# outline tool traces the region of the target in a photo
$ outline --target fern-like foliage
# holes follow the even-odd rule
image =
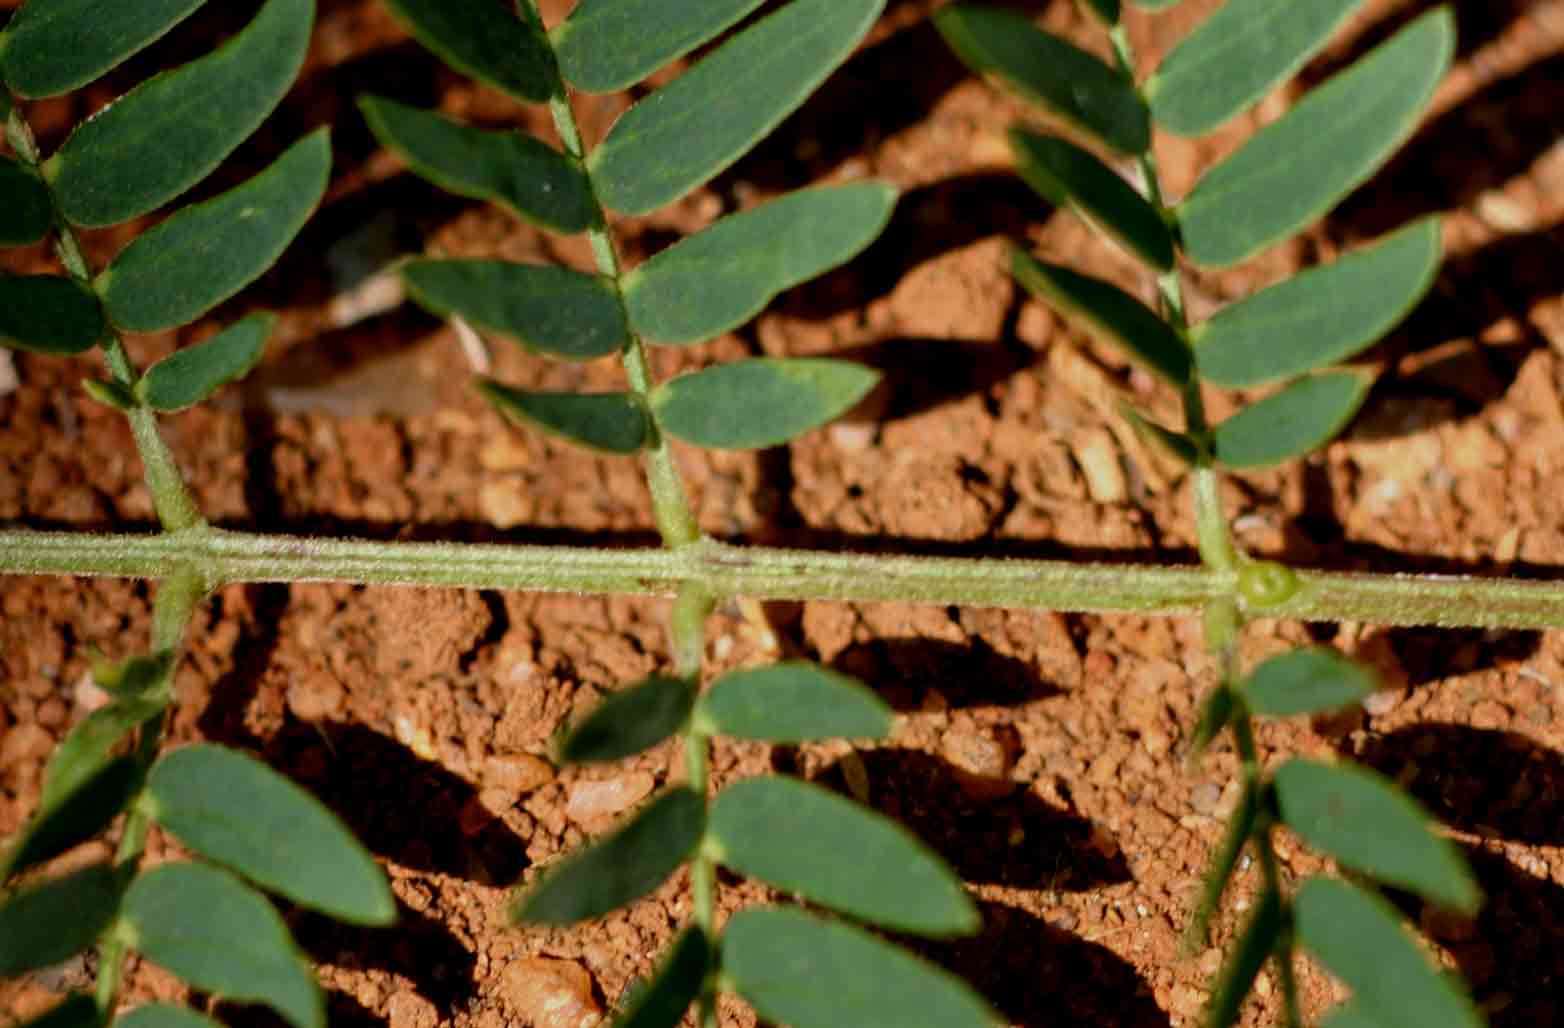
[[[729,216],[632,269],[622,268],[607,222],[610,212],[641,215],[680,199],[731,165],[782,121],[848,56],[881,12],[884,0],[793,0],[747,23],[760,0],[585,0],[549,32],[531,0],[517,4],[514,18],[496,4],[387,0],[415,36],[452,66],[522,102],[550,104],[564,149],[515,133],[485,131],[379,97],[360,101],[372,130],[418,174],[451,192],[489,200],[550,233],[590,235],[597,272],[490,260],[416,259],[401,267],[407,290],[422,305],[555,359],[580,361],[619,356],[627,372],[625,389],[599,394],[541,393],[490,380],[479,383],[483,396],[514,420],[602,453],[644,457],[665,542],[671,546],[709,546],[695,529],[666,449],[669,437],[714,450],[782,445],[857,404],[877,380],[868,368],[832,359],[753,359],[718,365],[661,382],[651,381],[644,348],[698,344],[744,324],[780,293],[849,260],[882,232],[896,199],[891,187],[871,182],[807,189]],[[702,621],[713,599],[690,588],[673,616],[676,670],[617,692],[561,740],[563,762],[618,760],[679,735],[692,755],[687,783],[663,792],[613,832],[529,882],[515,908],[520,921],[562,924],[598,917],[646,895],[686,864],[691,868],[696,921],[674,942],[659,971],[619,1013],[615,1025],[674,1028],[694,1003],[710,1025],[718,991],[735,992],[769,1020],[805,1028],[929,1025],[974,1028],[994,1023],[984,1003],[958,980],[850,922],[939,937],[969,933],[978,927],[977,911],[951,870],[900,826],[816,786],[787,778],[733,784],[709,802],[706,754],[711,738],[727,735],[778,742],[887,735],[890,711],[862,685],[812,665],[790,663],[722,676],[703,693],[699,686]],[[702,59],[625,111],[598,147],[585,149],[571,112],[571,93],[623,90],[698,47],[721,39]],[[719,932],[713,914],[714,868],[719,865],[797,895],[850,920],[833,920],[787,908],[744,911]]]
[[[1017,127],[1009,136],[1020,175],[1052,204],[1071,210],[1144,265],[1158,285],[1158,310],[1114,285],[1013,249],[1013,272],[1023,286],[1080,328],[1122,350],[1180,392],[1186,424],[1174,429],[1133,408],[1125,413],[1150,439],[1185,461],[1207,483],[1221,470],[1272,467],[1329,443],[1359,410],[1374,379],[1370,370],[1337,365],[1361,353],[1397,325],[1430,289],[1441,257],[1438,220],[1416,222],[1331,264],[1299,274],[1190,325],[1184,312],[1179,266],[1222,268],[1247,260],[1304,229],[1377,171],[1415,127],[1452,59],[1454,22],[1447,8],[1430,11],[1308,95],[1212,169],[1177,204],[1163,201],[1151,147],[1154,127],[1183,136],[1209,133],[1243,112],[1304,65],[1361,5],[1361,0],[1228,0],[1139,82],[1118,0],[1091,0],[1085,4],[1108,32],[1117,60],[1110,65],[1009,10],[963,1],[934,16],[948,43],[971,67],[1039,106],[1065,136]],[[1260,893],[1215,986],[1206,1024],[1214,1028],[1233,1025],[1264,964],[1275,959],[1287,1024],[1302,1023],[1292,966],[1296,951],[1307,952],[1353,989],[1352,1001],[1326,1018],[1331,1026],[1478,1025],[1481,1018],[1461,988],[1430,965],[1370,881],[1407,890],[1438,906],[1472,914],[1481,897],[1465,861],[1420,808],[1393,784],[1366,770],[1293,759],[1267,773],[1255,745],[1253,719],[1307,714],[1357,703],[1377,686],[1369,673],[1327,649],[1299,649],[1241,673],[1234,644],[1242,622],[1295,594],[1299,584],[1289,569],[1236,552],[1212,499],[1199,501],[1202,552],[1208,566],[1235,576],[1237,601],[1219,600],[1207,612],[1208,646],[1220,659],[1224,679],[1206,701],[1193,737],[1197,751],[1230,728],[1242,763],[1243,790],[1190,925],[1190,939],[1204,945],[1208,925],[1245,849],[1254,851],[1263,874]],[[1293,890],[1284,882],[1270,838],[1282,826],[1359,876],[1365,885],[1314,877]],[[1200,396],[1202,386],[1272,389],[1218,425],[1207,425]],[[1137,163],[1142,188],[1131,188],[1107,162],[1126,159]],[[1139,0],[1145,8],[1168,8],[1177,0]]]
[[[270,268],[321,200],[331,163],[325,130],[305,136],[252,179],[206,202],[181,207],[129,244],[101,271],[89,267],[75,239],[76,229],[120,224],[173,203],[231,154],[275,108],[302,66],[314,19],[314,0],[268,0],[247,26],[212,53],[145,81],[81,126],[47,159],[39,152],[25,117],[29,101],[59,95],[91,83],[201,7],[200,0],[151,0],[105,5],[89,0],[30,0],[0,32],[0,104],[11,152],[0,156],[0,246],[27,246],[53,236],[64,274],[0,275],[0,345],[57,357],[100,350],[109,376],[83,383],[91,397],[124,411],[132,423],[163,527],[193,537],[214,533],[194,508],[158,435],[156,416],[201,402],[257,364],[275,318],[256,313],[138,373],[118,333],[166,330],[193,322]],[[248,755],[205,744],[159,753],[184,623],[209,586],[198,574],[173,566],[156,597],[152,653],[96,666],[94,676],[111,700],[72,729],[47,764],[40,805],[18,840],[0,855],[0,976],[46,967],[96,944],[102,950],[97,995],[73,994],[32,1023],[40,1027],[198,1028],[214,1022],[188,1010],[154,1003],[114,1018],[121,965],[127,952],[137,953],[205,992],[269,1005],[296,1028],[325,1028],[325,1003],[313,972],[262,889],[345,921],[382,926],[395,918],[386,877],[336,817],[303,790]],[[43,868],[51,859],[111,828],[123,816],[117,858],[51,878]],[[143,842],[156,824],[201,859],[140,869]]]

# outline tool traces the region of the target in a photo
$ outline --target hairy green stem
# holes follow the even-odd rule
[[[691,581],[684,584],[675,600],[669,620],[669,627],[676,671],[680,675],[698,680],[703,663],[706,620],[715,608],[715,596],[701,582]],[[716,945],[716,864],[708,854],[698,850],[690,861],[693,919],[711,945]],[[684,734],[688,787],[704,799],[710,788],[710,736],[690,724]],[[703,1028],[716,1028],[716,991],[711,980],[701,989],[698,1024]]]
[[[1297,570],[1294,590],[1264,607],[1241,600],[1235,574],[1200,567],[816,552],[732,545],[708,539],[680,550],[353,541],[253,534],[216,529],[148,536],[0,530],[0,574],[57,574],[161,579],[190,564],[214,587],[231,583],[316,581],[572,593],[673,596],[686,581],[698,580],[719,597],[746,596],[761,600],[879,601],[1102,613],[1199,614],[1215,598],[1232,598],[1248,616],[1317,621],[1359,621],[1381,625],[1534,630],[1564,628],[1564,581],[1530,581],[1469,576],[1349,573]]]

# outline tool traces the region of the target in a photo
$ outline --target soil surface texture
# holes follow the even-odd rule
[[[783,296],[753,324],[704,346],[655,352],[658,376],[747,355],[836,355],[882,368],[887,382],[849,417],[784,448],[749,455],[677,451],[704,529],[727,540],[823,549],[1194,563],[1189,481],[1130,434],[1113,409],[1126,394],[1176,424],[1176,398],[1122,358],[1069,329],[1006,276],[1007,239],[1152,297],[1138,266],[1015,179],[1003,133],[1028,110],[968,75],[929,24],[933,0],[892,0],[882,21],[842,71],[749,157],[673,208],[614,225],[631,264],[725,215],[811,183],[883,178],[904,192],[885,237],[848,266]],[[613,690],[669,665],[661,600],[303,585],[226,587],[198,612],[179,669],[171,745],[210,739],[251,752],[323,797],[386,865],[401,911],[396,930],[355,930],[288,909],[290,927],[320,967],[334,1026],[585,1028],[601,1023],[691,912],[683,873],[631,909],[571,930],[515,929],[505,916],[511,890],[684,774],[673,743],[618,766],[571,769],[548,761],[550,735]],[[813,602],[766,607],[773,635],[732,609],[711,618],[707,654],[712,672],[797,655],[861,676],[899,711],[894,736],[881,747],[718,745],[716,783],[781,771],[859,794],[927,839],[969,882],[986,918],[979,937],[921,950],[970,980],[1015,1026],[1194,1026],[1259,875],[1245,865],[1207,949],[1184,956],[1179,938],[1238,786],[1229,744],[1191,766],[1183,754],[1212,671],[1196,620]],[[371,273],[400,253],[480,255],[591,266],[584,239],[558,240],[414,179],[373,142],[353,103],[368,91],[555,140],[547,115],[470,84],[416,47],[376,0],[324,0],[307,69],[281,108],[197,196],[239,183],[314,125],[333,124],[336,167],[325,207],[274,271],[194,328],[128,340],[142,365],[260,306],[282,314],[261,369],[205,407],[165,419],[165,432],[207,515],[223,525],[281,533],[527,543],[656,544],[638,463],[597,457],[507,426],[469,388],[473,351]],[[1458,65],[1404,152],[1321,224],[1234,271],[1188,275],[1194,317],[1426,214],[1443,212],[1447,262],[1431,298],[1368,358],[1382,373],[1365,410],[1339,441],[1306,462],[1230,480],[1224,497],[1247,549],[1305,567],[1556,577],[1564,559],[1564,66],[1564,0],[1460,0]],[[1474,922],[1406,906],[1499,1027],[1564,1023],[1564,633],[1458,632],[1259,622],[1244,633],[1244,660],[1321,641],[1376,665],[1386,686],[1350,716],[1264,726],[1263,752],[1356,758],[1398,779],[1450,824],[1489,897]],[[151,590],[143,582],[0,578],[0,841],[24,825],[52,746],[103,697],[89,679],[90,654],[127,655],[147,645]],[[126,423],[77,387],[96,362],[0,357],[0,522],[49,530],[151,530],[152,510]],[[1215,137],[1156,143],[1171,198],[1300,95],[1433,4],[1376,0],[1300,78]],[[253,3],[216,4],[83,94],[28,106],[47,153],[76,122],[155,70],[200,55],[248,19]],[[520,386],[616,389],[617,363],[555,364],[495,342],[492,374]],[[93,972],[87,957],[0,988],[0,1027],[36,1013]],[[1145,71],[1216,5],[1188,0],[1166,15],[1126,14]],[[1012,0],[1045,25],[1102,54],[1102,32],[1067,0]],[[185,998],[184,988],[155,966],[133,964],[126,998]],[[593,141],[640,92],[576,102]],[[1299,966],[1311,1019],[1345,994],[1318,968]],[[87,234],[87,257],[100,267],[147,222]],[[1242,1023],[1275,1024],[1278,985],[1267,969]],[[190,997],[235,1026],[277,1024],[267,1012]],[[1280,852],[1289,881],[1326,865],[1287,837]],[[764,888],[723,877],[723,912],[767,898]],[[42,247],[6,254],[8,271],[50,268]],[[723,1003],[725,1028],[756,1024],[741,1003]],[[60,868],[103,857],[107,841],[62,857]],[[1210,393],[1214,418],[1235,410],[1236,395]],[[180,855],[154,833],[149,860]]]

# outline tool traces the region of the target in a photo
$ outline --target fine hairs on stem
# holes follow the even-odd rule
[[[505,418],[598,454],[639,460],[662,545],[654,549],[359,541],[245,533],[208,524],[159,429],[159,417],[202,403],[258,365],[276,317],[257,311],[141,370],[122,338],[196,324],[270,268],[324,196],[332,154],[325,129],[301,138],[252,178],[202,203],[181,201],[269,117],[305,62],[315,0],[265,0],[248,24],[213,52],[138,85],[44,156],[33,137],[30,104],[84,88],[178,25],[202,0],[148,0],[105,20],[88,0],[28,0],[0,32],[0,109],[10,153],[0,153],[0,246],[54,245],[59,274],[0,276],[0,344],[45,357],[99,353],[107,376],[82,382],[88,396],[126,416],[160,525],[148,535],[0,529],[0,573],[126,576],[157,580],[148,651],[93,666],[109,703],[75,725],[48,762],[38,808],[0,860],[0,976],[29,972],[96,947],[97,978],[28,1028],[199,1028],[207,1015],[157,1003],[122,1012],[124,967],[136,953],[206,994],[266,1005],[296,1028],[325,1028],[325,994],[268,895],[358,926],[391,926],[397,911],[385,873],[325,805],[250,755],[214,745],[165,746],[181,644],[206,596],[232,583],[318,581],[668,597],[666,670],[616,690],[553,740],[557,765],[613,763],[671,743],[683,771],[611,831],[519,882],[512,913],[520,925],[570,925],[607,915],[686,875],[690,911],[647,979],[612,1014],[618,1028],[714,1027],[721,995],[792,1028],[984,1028],[999,1018],[969,984],[883,935],[960,938],[980,929],[978,905],[946,862],[898,822],[813,783],[782,775],[720,782],[711,754],[725,738],[780,744],[889,738],[894,715],[869,685],[804,660],[712,674],[704,666],[709,616],[729,601],[832,600],[1201,616],[1216,677],[1191,728],[1191,756],[1228,739],[1240,795],[1190,918],[1186,941],[1203,948],[1245,853],[1253,856],[1257,890],[1210,992],[1209,1028],[1233,1026],[1267,963],[1275,968],[1279,1023],[1302,1026],[1296,961],[1311,957],[1349,987],[1352,998],[1324,1016],[1331,1028],[1481,1024],[1465,989],[1435,969],[1379,890],[1390,886],[1440,909],[1471,914],[1482,899],[1463,857],[1403,789],[1361,767],[1264,753],[1257,722],[1329,711],[1362,701],[1375,676],[1327,647],[1300,648],[1245,667],[1240,636],[1258,618],[1531,629],[1564,627],[1564,583],[1314,570],[1255,558],[1236,544],[1221,498],[1228,474],[1297,460],[1327,445],[1364,404],[1374,373],[1350,364],[1422,301],[1441,261],[1439,221],[1425,218],[1196,321],[1185,302],[1185,274],[1234,266],[1305,230],[1384,164],[1421,118],[1452,59],[1453,19],[1445,8],[1423,14],[1304,97],[1171,203],[1158,173],[1154,133],[1202,136],[1243,113],[1322,51],[1363,0],[1227,0],[1150,70],[1131,46],[1130,26],[1177,0],[1079,0],[1103,32],[1098,57],[1009,8],[962,1],[940,6],[933,23],[963,62],[1037,108],[1052,131],[1017,126],[1009,135],[1018,174],[1048,203],[1078,215],[1143,269],[1139,294],[1013,246],[1014,277],[1073,326],[1136,360],[1178,401],[1179,427],[1126,407],[1136,431],[1186,465],[1198,566],[814,552],[735,544],[701,532],[671,444],[721,451],[780,447],[852,410],[880,377],[850,360],[767,356],[713,364],[659,380],[653,352],[708,342],[747,323],[781,293],[854,259],[884,231],[898,197],[875,180],[815,185],[727,215],[632,268],[621,257],[621,224],[679,201],[732,166],[802,105],[872,31],[886,0],[580,0],[552,27],[533,1],[383,0],[414,38],[454,70],[517,104],[546,108],[559,142],[474,125],[382,96],[358,98],[368,128],[413,174],[559,237],[585,236],[595,270],[484,258],[410,257],[397,270],[414,302],[553,361],[617,361],[623,385],[604,392],[541,391],[485,377],[476,389]],[[176,209],[100,268],[89,265],[78,236],[172,206]],[[575,116],[581,96],[642,89],[601,140],[587,140]],[[1283,828],[1350,875],[1291,880],[1274,843]],[[770,887],[778,902],[722,916],[719,870]],[[113,859],[57,875],[48,863],[81,842],[118,831]],[[192,858],[144,866],[152,826],[174,838]],[[1217,423],[1206,410],[1207,389],[1243,389],[1248,405]],[[685,57],[689,67],[653,90],[644,81]],[[222,119],[190,117],[212,95],[225,98]],[[1230,41],[1264,32],[1268,47],[1235,49]]]

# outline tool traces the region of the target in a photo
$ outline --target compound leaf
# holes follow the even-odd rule
[[[454,68],[525,102],[543,103],[555,95],[556,82],[548,39],[531,18],[519,17],[504,4],[490,0],[386,0],[391,10],[421,44]]]
[[[205,0],[138,0],[132,3],[103,4],[100,0],[29,0],[0,35],[0,63],[6,83],[18,94],[35,99],[60,95],[85,86],[169,31],[199,7]]]
[[[1015,128],[1009,132],[1010,145],[1016,156],[1021,177],[1052,204],[1072,209],[1078,216],[1157,270],[1165,271],[1173,268],[1174,252],[1171,231],[1160,213],[1139,193],[1093,154],[1064,140]]]
[[[713,804],[707,828],[720,864],[833,909],[894,930],[934,936],[966,935],[978,929],[979,914],[954,873],[933,853],[901,825],[815,785],[781,776],[746,779],[723,790]]]
[[[1222,422],[1214,431],[1216,457],[1229,467],[1246,468],[1273,466],[1323,446],[1345,427],[1362,405],[1374,378],[1370,372],[1351,369],[1321,373],[1302,378]]]
[[[1241,687],[1249,709],[1264,716],[1283,717],[1336,710],[1361,701],[1377,688],[1375,674],[1367,668],[1327,648],[1311,647],[1287,652],[1267,660],[1252,672]]]
[[[1482,896],[1458,850],[1446,839],[1434,833],[1431,819],[1413,800],[1377,774],[1355,766],[1323,764],[1294,757],[1275,772],[1274,785],[1282,820],[1310,845],[1337,859],[1341,864],[1420,895],[1441,906],[1467,913],[1475,913]]]
[[[1322,47],[1363,0],[1228,0],[1168,55],[1146,87],[1155,120],[1178,135],[1191,136],[1208,133],[1260,100],[1269,90],[1298,71]]]
[[[1098,58],[1035,26],[1026,16],[1010,10],[978,4],[958,3],[941,8],[933,17],[935,25],[960,58],[975,71],[994,78],[1025,99],[1042,105],[1074,128],[1120,153],[1143,154],[1150,145],[1150,119],[1148,109],[1131,81]]]
[[[495,202],[539,227],[567,234],[580,233],[597,224],[599,216],[589,182],[579,164],[543,142],[519,132],[490,132],[471,127],[435,113],[379,97],[365,96],[358,101],[369,126],[381,144],[396,152],[417,175],[454,194]]]
[[[250,756],[219,746],[202,744],[183,747],[164,756],[153,767],[148,778],[148,792],[155,805],[155,819],[192,851],[235,870],[266,888],[305,906],[350,923],[385,926],[395,919],[395,906],[384,874],[344,825],[308,792]]]
[[[862,399],[880,379],[877,371],[839,360],[811,358],[757,358],[720,365],[672,379],[655,388],[650,398],[662,429],[681,439],[711,449],[755,449],[781,445],[840,416]]]
[[[9,895],[0,904],[0,977],[10,977],[25,971],[54,965],[93,945],[115,916],[120,900],[120,879],[108,865],[93,865],[70,874],[53,879]]]
[[[187,1008],[161,1003],[149,1003],[137,1007],[118,1017],[113,1023],[113,1028],[223,1028],[219,1023]]]
[[[722,937],[721,969],[734,988],[766,1020],[799,1028],[905,1028],[911,1024],[931,1028],[992,1028],[1000,1022],[970,987],[953,975],[855,927],[819,919],[793,909],[765,908],[740,911],[730,919]]]
[[[0,346],[53,356],[75,355],[89,349],[105,336],[107,326],[98,297],[83,285],[71,279],[52,275],[18,276],[0,274]]]
[[[1205,1023],[1212,1028],[1226,1028],[1237,1023],[1240,1008],[1267,959],[1275,951],[1285,924],[1285,913],[1279,892],[1267,889],[1260,896],[1255,910],[1217,980]]]
[[[1254,788],[1246,785],[1229,820],[1221,842],[1213,855],[1202,885],[1201,895],[1186,931],[1186,937],[1194,947],[1204,948],[1208,942],[1210,921],[1235,870],[1245,847],[1254,833],[1260,807],[1259,799]]]
[[[267,339],[278,321],[275,315],[263,313],[247,317],[202,343],[181,350],[153,364],[136,384],[135,393],[142,402],[156,410],[168,412],[181,410],[205,401],[225,385],[243,378],[260,361]]]
[[[16,1028],[98,1028],[104,1023],[104,1019],[92,997],[79,993],[71,993],[67,998],[36,1017],[20,1024]]]
[[[1354,990],[1354,1003],[1366,1018],[1386,1028],[1424,1028],[1434,1024],[1451,1028],[1479,1028],[1484,1023],[1458,985],[1432,967],[1404,928],[1393,908],[1381,898],[1340,880],[1315,877],[1304,882],[1294,900],[1294,924],[1298,939],[1328,970]]]
[[[1310,94],[1282,118],[1259,132],[1242,148],[1206,175],[1178,209],[1183,241],[1191,260],[1206,267],[1223,267],[1243,261],[1312,222],[1377,170],[1411,131],[1449,65],[1454,47],[1454,18],[1446,7],[1422,16],[1363,59]]]
[[[165,863],[143,873],[132,882],[121,905],[121,914],[131,934],[133,949],[202,991],[223,995],[227,999],[266,1004],[298,1028],[325,1028],[324,997],[303,955],[296,948],[281,917],[265,898],[224,870],[196,863]]]
[[[514,918],[522,922],[569,924],[602,916],[651,892],[688,859],[700,842],[705,828],[705,799],[688,788],[674,788],[656,799],[616,832],[548,869],[517,905]]]
[[[267,271],[298,233],[324,194],[332,155],[326,129],[320,129],[294,145],[258,176],[214,199],[184,208],[130,243],[94,282],[112,322],[128,331],[151,332],[190,323]]]
[[[139,792],[144,778],[144,768],[132,757],[122,757],[103,764],[66,794],[41,807],[22,837],[0,862],[0,880],[50,859],[100,834],[129,804]]]
[[[896,200],[895,190],[878,182],[802,190],[743,213],[733,215],[659,253],[625,277],[625,300],[632,326],[652,343],[680,344],[701,342],[748,321],[778,294],[846,262],[870,244],[884,229]]]
[[[691,927],[681,934],[671,947],[668,956],[650,983],[646,984],[630,1001],[624,1013],[614,1021],[614,1028],[678,1028],[687,1010],[700,994],[711,960],[711,944],[699,927]]]
[[[0,157],[0,246],[21,246],[33,244],[43,239],[53,225],[53,206],[46,187],[33,169],[10,157]]]
[[[551,35],[561,71],[567,82],[588,93],[609,93],[630,87],[668,63],[716,37],[759,6],[763,0],[583,0]]]
[[[490,380],[483,380],[478,385],[479,391],[494,407],[514,421],[537,428],[591,449],[610,454],[629,455],[644,449],[650,438],[650,419],[643,401],[637,395],[626,393],[580,394],[560,392],[540,392],[521,390]]]
[[[1434,282],[1441,257],[1440,221],[1432,216],[1324,267],[1313,269],[1228,306],[1193,331],[1196,363],[1203,378],[1230,388],[1254,386],[1308,372],[1354,356],[1383,337],[1422,299]]]
[[[876,20],[886,0],[795,0],[733,37],[682,76],[635,105],[620,118],[587,162],[600,198],[609,207],[628,214],[644,214],[675,201],[725,169],[783,121],[844,60]]]
[[[696,694],[696,684],[692,679],[667,676],[654,676],[635,686],[610,694],[578,724],[572,727],[560,742],[559,757],[563,763],[603,762],[620,760],[648,749],[678,732],[688,719]]]
[[[541,353],[567,360],[587,360],[619,352],[629,339],[623,306],[609,279],[553,265],[526,265],[494,260],[462,259],[415,259],[403,265],[400,272],[412,297],[438,316],[459,315],[478,328],[500,334]]]
[[[1106,281],[1083,275],[1063,266],[1041,262],[1023,250],[1012,247],[1012,274],[1034,295],[1099,338],[1119,348],[1178,387],[1187,382],[1193,368],[1189,347],[1168,324],[1135,298]]]
[[[152,211],[201,181],[259,125],[277,104],[302,66],[314,18],[314,0],[269,0],[247,28],[210,55],[145,82],[77,128],[58,153],[44,165],[44,175],[52,181],[61,212],[71,223],[91,227],[113,225]]]
[[[787,744],[827,738],[882,739],[890,734],[892,719],[891,708],[859,681],[808,662],[795,661],[724,673],[697,702],[695,720],[710,733]]]

